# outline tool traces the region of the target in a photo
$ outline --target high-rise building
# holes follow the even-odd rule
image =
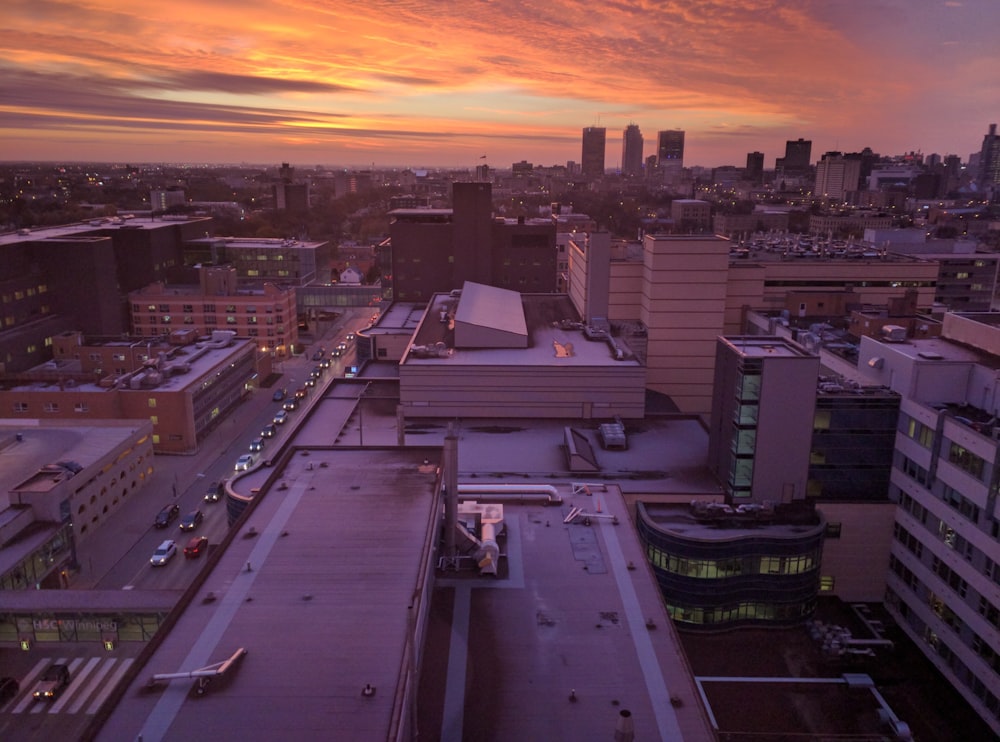
[[[744,175],[745,179],[753,183],[761,183],[763,179],[764,161],[764,154],[758,151],[747,153],[745,174]]]
[[[599,178],[603,176],[605,167],[606,128],[602,127],[585,127],[582,131],[582,146],[581,171],[583,176],[587,178]]]
[[[643,139],[639,126],[633,123],[628,125],[623,133],[621,171],[624,176],[641,176],[643,164]]]
[[[657,163],[664,180],[668,182],[674,182],[679,179],[683,168],[684,142],[685,132],[681,130],[658,131]]]
[[[1000,437],[998,397],[989,393],[995,377],[993,358],[1000,336],[995,325],[972,316],[946,312],[940,338],[909,337],[904,343],[862,337],[857,365],[873,383],[885,384],[902,394],[889,496],[897,505],[891,548],[885,605],[893,619],[992,728],[1000,734],[1000,680],[996,639],[1000,615],[1000,549],[997,544],[996,489]]]
[[[786,141],[785,157],[776,159],[776,168],[787,173],[801,173],[809,170],[811,162],[811,140],[805,140],[801,138],[797,140],[790,140]]]
[[[816,168],[816,177],[813,192],[815,196],[838,201],[844,200],[846,193],[858,189],[862,163],[860,156],[845,156],[839,152],[827,152],[822,157]]]
[[[990,189],[994,192],[1000,192],[1000,137],[997,133],[997,124],[991,124],[988,132],[984,137],[979,160],[979,174],[978,179],[980,186],[986,189]]]

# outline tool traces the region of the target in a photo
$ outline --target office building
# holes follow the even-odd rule
[[[813,191],[814,196],[832,201],[843,201],[847,192],[858,190],[862,163],[860,158],[845,156],[838,152],[826,152],[816,167],[816,176]]]
[[[205,236],[188,241],[184,246],[184,263],[190,267],[231,265],[236,271],[236,275],[241,288],[260,288],[265,282],[283,286],[300,287],[319,282],[329,282],[333,250],[329,242],[279,238],[268,238]]]
[[[718,339],[713,396],[717,403],[712,407],[708,461],[709,468],[723,484],[728,502],[785,503],[805,499],[816,401],[816,381],[819,370],[819,358],[778,337],[737,336]]]
[[[811,164],[811,140],[798,139],[786,141],[785,156],[776,160],[776,170],[783,174],[800,175],[809,171]]]
[[[152,446],[159,453],[189,453],[195,451],[200,441],[219,424],[271,370],[270,355],[259,352],[255,342],[236,339],[233,331],[217,330],[204,337],[180,330],[165,336],[147,337],[86,338],[78,332],[68,332],[53,337],[53,359],[34,369],[6,376],[0,385],[0,406],[11,420],[151,420],[152,424]]]
[[[995,195],[1000,191],[1000,136],[997,132],[997,124],[991,124],[988,132],[984,137],[980,153],[979,163],[978,182],[981,188],[985,189]]]
[[[1000,734],[1000,647],[997,636],[1000,625],[1000,554],[996,494],[1000,456],[1000,398],[996,394],[996,360],[1000,345],[1000,332],[994,315],[947,313],[944,318],[941,338],[890,340],[862,337],[857,366],[875,383],[886,384],[902,395],[894,465],[891,475],[890,498],[898,505],[891,548],[886,605],[895,620],[992,728]]]
[[[763,182],[764,160],[764,153],[756,151],[747,154],[746,165],[744,174],[744,178],[752,183],[759,184]]]
[[[680,180],[683,168],[685,132],[681,130],[668,130],[658,132],[657,147],[657,164],[664,183],[675,183]]]
[[[78,330],[91,335],[118,335],[129,332],[128,292],[157,281],[167,281],[183,264],[183,245],[189,240],[205,234],[211,225],[211,218],[170,216],[150,221],[121,217],[95,219],[77,224],[32,229],[0,235],[0,285],[5,286],[0,299],[4,322],[0,335],[0,368],[9,372],[27,370],[51,358],[51,338],[59,333]]]
[[[199,283],[195,285],[155,283],[129,294],[132,316],[132,333],[139,337],[153,337],[177,332],[195,336],[206,336],[217,330],[233,331],[236,337],[251,339],[262,352],[278,358],[289,357],[298,342],[298,329],[295,288],[266,283],[256,290],[237,288],[239,282],[234,266],[204,266],[198,270]]]
[[[622,175],[629,177],[634,177],[642,175],[643,165],[643,139],[639,126],[633,123],[627,126],[623,132],[621,170]]]
[[[605,169],[606,131],[604,127],[585,127],[582,131],[581,175],[585,178],[594,179],[603,177]]]
[[[181,207],[186,204],[186,199],[184,189],[177,187],[172,187],[174,188],[150,190],[150,205],[153,213],[164,212],[172,208]]]
[[[390,212],[391,268],[384,276],[383,288],[391,288],[393,299],[403,301],[427,301],[435,294],[460,289],[465,280],[530,293],[554,292],[558,282],[555,223],[550,219],[494,219],[492,208],[492,185],[484,182],[455,182],[453,186],[453,209],[401,209]]]

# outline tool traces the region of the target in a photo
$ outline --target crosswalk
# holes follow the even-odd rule
[[[135,658],[120,659],[115,657],[98,656],[87,658],[41,658],[24,677],[19,679],[20,689],[16,696],[0,708],[0,713],[27,714],[58,714],[62,713],[75,714],[83,713],[91,715],[95,714],[133,663]],[[69,664],[71,682],[54,701],[36,701],[32,695],[35,683],[50,664]]]

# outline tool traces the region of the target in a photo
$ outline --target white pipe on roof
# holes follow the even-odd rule
[[[534,484],[458,484],[459,499],[467,499],[462,495],[488,494],[495,498],[509,498],[532,499],[536,497],[544,497],[548,503],[561,503],[562,500],[556,488],[552,485]]]

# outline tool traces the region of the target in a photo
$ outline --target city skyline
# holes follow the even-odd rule
[[[623,129],[635,122],[645,135],[647,157],[657,130],[685,130],[685,165],[743,165],[748,152],[763,151],[767,169],[783,154],[785,140],[812,140],[814,160],[827,150],[958,154],[963,161],[980,148],[984,131],[1000,117],[1000,52],[991,36],[1000,19],[1000,5],[991,0],[881,0],[865,3],[776,0],[647,4],[636,2],[600,7],[564,0],[533,8],[511,2],[460,4],[391,3],[292,5],[178,1],[149,8],[95,0],[85,8],[56,1],[12,0],[7,6],[4,50],[0,55],[0,160],[336,164],[342,165],[471,167],[484,161],[502,169],[522,159],[546,166],[580,159],[580,128],[598,126],[608,130],[606,168],[619,166]]]

